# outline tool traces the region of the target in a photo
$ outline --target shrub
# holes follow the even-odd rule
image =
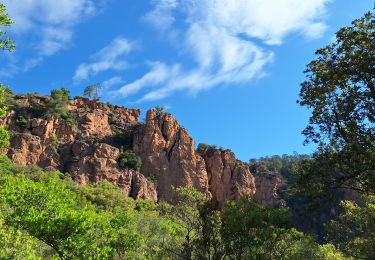
[[[155,107],[155,111],[158,113],[161,113],[165,111],[165,106],[158,105]]]
[[[133,141],[133,134],[130,132],[122,129],[116,128],[115,131],[114,139],[115,143],[129,149],[131,148]]]
[[[10,138],[10,133],[8,131],[6,126],[0,126],[0,148],[3,148],[8,147]]]
[[[74,113],[73,115],[70,111],[68,112],[64,115],[61,116],[62,119],[70,126],[77,126],[78,124],[78,122],[74,115]]]
[[[130,168],[139,171],[139,170],[141,167],[142,161],[141,163],[141,158],[137,155],[131,150],[126,150],[126,151],[121,153],[119,157],[119,164],[121,168]]]
[[[69,90],[65,89],[66,88],[62,88],[57,90],[53,90],[52,89],[50,98],[48,102],[48,112],[55,116],[66,116],[68,113],[67,107],[69,99]]]
[[[52,150],[56,153],[58,152],[58,149],[60,145],[60,141],[58,137],[55,135],[54,135],[50,137],[50,146]]]
[[[23,117],[25,116],[20,115],[18,117],[17,115],[16,121],[16,125],[20,127],[22,130],[26,129],[28,121],[27,118]]]
[[[200,152],[205,152],[212,149],[217,149],[217,146],[215,145],[211,145],[204,143],[200,143],[197,148],[197,151]]]

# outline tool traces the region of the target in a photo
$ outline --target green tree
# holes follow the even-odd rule
[[[213,200],[208,200],[198,208],[199,212],[200,227],[198,231],[198,236],[194,243],[195,245],[195,259],[201,259],[220,260],[225,256],[223,239],[221,235],[222,222],[221,213],[218,209],[218,203]]]
[[[222,220],[222,238],[224,243],[225,255],[231,259],[289,259],[334,260],[343,259],[342,255],[331,245],[327,244],[321,246],[314,241],[312,237],[307,236],[291,227],[287,217],[289,212],[283,208],[278,209],[268,208],[257,203],[249,201],[246,197],[238,201],[230,201],[226,209],[224,209]]]
[[[284,233],[286,233],[289,227],[289,223],[286,217],[287,211],[284,209],[273,209],[262,206],[254,202],[250,202],[248,198],[244,197],[239,201],[230,201],[228,202],[223,214],[223,228],[222,235],[224,239],[226,255],[237,259],[269,259],[269,256],[274,253],[273,248],[276,243]]]
[[[99,84],[94,84],[87,86],[84,90],[84,97],[86,97],[92,100],[98,100],[100,99],[99,92],[101,90],[102,86]]]
[[[343,252],[348,256],[357,259],[375,259],[375,250],[374,246],[375,242],[375,201],[374,197],[369,197],[367,200],[366,205],[361,207],[355,203],[350,201],[343,201],[341,204],[344,210],[344,211],[336,220],[332,220],[327,226],[327,240],[334,244]]]
[[[6,37],[6,32],[1,29],[3,27],[7,27],[12,25],[13,23],[8,14],[5,13],[6,9],[5,5],[1,3],[0,4],[0,49],[4,50],[13,51],[15,48],[15,46],[12,39],[10,37]]]
[[[51,93],[50,98],[47,105],[48,107],[48,112],[55,116],[59,116],[66,117],[68,113],[67,106],[69,101],[69,97],[70,91],[64,88],[60,88],[62,89],[51,90]]]
[[[30,236],[12,227],[5,225],[4,220],[0,214],[0,259],[24,259],[28,260],[43,259],[40,257],[38,257],[38,254],[35,249],[38,246],[37,241]]]
[[[120,167],[125,168],[130,168],[139,171],[142,165],[142,163],[141,158],[137,155],[131,150],[126,150],[126,151],[121,153],[119,157],[119,163]]]
[[[374,11],[365,14],[362,18],[354,20],[350,26],[344,27],[337,32],[335,42],[316,51],[317,59],[309,63],[305,72],[307,80],[301,84],[301,89],[298,103],[312,110],[312,115],[309,120],[309,124],[303,132],[306,137],[306,142],[316,142],[319,146],[319,150],[314,156],[317,160],[324,159],[324,163],[330,167],[325,167],[328,171],[321,170],[309,172],[304,178],[309,179],[309,175],[315,175],[315,178],[321,178],[322,188],[329,190],[344,186],[369,194],[375,194],[375,50],[375,16]]]
[[[155,108],[155,110],[158,114],[164,112],[165,112],[165,106],[159,105],[158,104]]]
[[[55,175],[41,173],[33,177],[37,180],[32,180],[23,175],[7,175],[2,177],[0,182],[1,188],[0,192],[2,204],[7,206],[4,218],[7,225],[27,231],[30,235],[50,246],[61,259],[80,258],[84,259],[91,258],[107,259],[113,252],[107,241],[109,236],[105,235],[107,231],[106,224],[109,220],[108,216],[100,215],[96,214],[91,205],[87,203],[69,189],[69,187]]]
[[[211,150],[217,149],[217,146],[215,145],[211,145],[204,143],[199,143],[197,147],[197,151],[201,153],[205,153],[206,151]]]
[[[12,39],[8,37],[6,37],[6,32],[2,30],[2,27],[6,27],[12,25],[13,21],[9,18],[8,14],[4,13],[6,10],[6,8],[4,4],[0,3],[0,49],[2,50],[13,51],[15,48],[15,46]],[[3,119],[7,114],[8,107],[4,104],[6,96],[7,89],[0,81],[0,119]],[[1,125],[3,126],[0,126],[0,148],[6,147],[7,146],[9,142],[10,136],[9,132],[7,130],[5,125]]]
[[[176,193],[176,198],[175,205],[170,207],[166,207],[166,213],[169,218],[178,225],[182,233],[183,240],[181,245],[175,248],[171,248],[166,245],[165,249],[173,253],[175,258],[176,257],[183,259],[193,259],[194,255],[196,251],[197,242],[201,233],[202,226],[201,221],[201,215],[199,209],[203,207],[209,200],[201,193],[192,188],[179,187],[174,189]]]

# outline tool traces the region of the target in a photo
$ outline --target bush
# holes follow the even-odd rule
[[[126,151],[120,154],[119,160],[119,164],[121,168],[130,168],[139,171],[139,170],[141,167],[142,161],[141,163],[141,158],[132,151],[130,150],[126,150]]]
[[[212,149],[217,149],[217,146],[215,145],[211,145],[204,143],[200,143],[197,148],[197,151],[200,152],[205,152]]]
[[[68,112],[67,107],[69,99],[69,90],[65,89],[66,88],[62,88],[57,90],[53,90],[52,89],[50,98],[48,102],[48,112],[53,115],[62,117],[63,116],[67,116]]]
[[[28,119],[21,115],[19,115],[18,117],[17,115],[16,121],[16,125],[20,127],[22,131],[23,130],[26,129],[28,121]]]
[[[118,129],[115,129],[114,141],[117,145],[122,146],[129,149],[132,147],[133,139],[133,134],[130,132],[122,129],[116,128]]]
[[[158,114],[161,113],[165,112],[165,106],[157,105],[155,108],[155,110]]]
[[[7,126],[0,126],[0,148],[3,148],[8,147],[10,138],[10,134],[7,129]]]
[[[58,153],[58,149],[60,145],[60,139],[55,135],[54,135],[50,137],[50,148],[56,153]]]
[[[65,121],[67,125],[72,126],[77,126],[78,124],[78,122],[74,115],[74,114],[70,113],[72,112],[71,111],[67,112],[64,116],[63,114],[61,118]]]

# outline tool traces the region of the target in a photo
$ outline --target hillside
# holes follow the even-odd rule
[[[15,95],[12,99],[12,109],[2,123],[7,125],[11,133],[10,147],[2,152],[14,162],[21,165],[36,165],[48,171],[58,170],[71,176],[74,181],[80,184],[99,183],[105,180],[118,186],[125,194],[134,198],[150,199],[154,201],[173,201],[172,187],[192,187],[217,200],[222,208],[227,199],[238,199],[243,196],[255,197],[268,206],[278,204],[277,191],[282,183],[281,175],[252,174],[248,165],[238,160],[233,152],[205,145],[196,150],[193,139],[171,114],[151,109],[147,113],[145,122],[139,122],[140,110],[124,108],[79,97],[66,102],[66,110],[55,111],[54,98],[35,94],[27,95]]]

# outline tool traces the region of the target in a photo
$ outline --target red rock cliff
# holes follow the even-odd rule
[[[107,180],[119,186],[124,193],[134,198],[142,198],[171,201],[174,197],[173,188],[178,186],[193,187],[218,201],[220,207],[224,207],[226,199],[237,199],[242,196],[256,197],[264,204],[276,205],[277,197],[277,189],[279,185],[279,180],[258,176],[254,177],[247,164],[237,160],[233,152],[229,150],[213,149],[197,152],[194,141],[186,129],[180,126],[171,114],[148,110],[145,123],[139,123],[140,110],[114,106],[82,98],[71,100],[68,106],[70,113],[70,120],[58,118],[41,113],[49,97],[34,95],[16,96],[17,109],[9,114],[7,118],[0,123],[8,124],[12,135],[10,148],[5,153],[15,162],[22,165],[37,165],[47,170],[58,170],[69,173],[76,182],[83,184]],[[119,158],[122,149],[131,149],[142,158],[142,166],[139,172],[134,170],[120,167]],[[119,131],[122,135],[122,140],[117,137]]]

